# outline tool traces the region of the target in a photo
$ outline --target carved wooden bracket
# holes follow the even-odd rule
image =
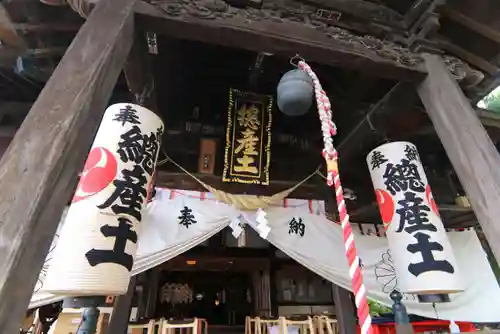
[[[313,28],[330,38],[356,46],[374,51],[382,58],[397,62],[406,67],[418,67],[422,61],[420,55],[411,52],[407,49],[389,41],[384,41],[371,36],[358,36],[344,29],[330,25],[324,22],[324,18],[319,15],[318,8],[310,5],[306,5],[298,1],[290,0],[280,0],[264,2],[261,9],[249,8],[238,8],[232,7],[222,0],[154,0],[149,2],[163,11],[169,17],[182,20],[199,19],[217,21],[222,25],[229,20],[233,21],[238,20],[250,23],[269,22],[286,24],[299,23],[306,27]],[[335,18],[340,18],[340,13],[336,13]]]

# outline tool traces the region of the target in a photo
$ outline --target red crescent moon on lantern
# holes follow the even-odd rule
[[[426,189],[426,197],[427,201],[431,207],[432,211],[439,217],[440,217],[439,210],[435,201],[429,184],[427,184]]]
[[[387,191],[380,189],[375,189],[378,206],[384,226],[384,229],[387,230],[391,222],[395,212],[395,205],[392,197]]]
[[[73,198],[72,203],[75,203],[98,193],[107,187],[116,177],[118,164],[113,154],[105,148],[99,147],[95,147],[90,152],[81,175],[77,189]]]

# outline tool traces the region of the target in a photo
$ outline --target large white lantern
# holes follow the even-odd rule
[[[138,232],[157,160],[163,131],[163,124],[160,118],[148,109],[133,104],[121,103],[110,106],[105,112],[87,160],[71,205],[69,209],[48,271],[43,290],[56,294],[73,295],[118,295],[126,293],[137,247]]]
[[[378,147],[368,154],[367,160],[381,215],[399,282],[399,289],[403,292],[423,295],[428,294],[444,294],[464,291],[458,270],[457,263],[454,256],[423,168],[419,155],[415,146],[408,142],[393,142]]]

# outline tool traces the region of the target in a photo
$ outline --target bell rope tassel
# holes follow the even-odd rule
[[[349,270],[355,301],[359,323],[362,334],[372,334],[371,319],[369,312],[369,307],[366,295],[366,289],[363,283],[363,276],[361,271],[360,262],[355,245],[353,233],[347,212],[341,183],[338,170],[338,155],[333,145],[332,137],[336,134],[337,130],[335,125],[332,120],[331,106],[329,100],[320,83],[318,78],[306,62],[302,60],[298,64],[299,68],[307,73],[312,78],[314,87],[324,144],[323,155],[327,165],[327,184],[335,189],[337,205],[343,231],[345,254],[348,261]]]

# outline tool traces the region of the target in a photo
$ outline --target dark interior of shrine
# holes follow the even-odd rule
[[[163,151],[174,161],[218,189],[234,193],[270,195],[293,186],[322,166],[320,125],[314,105],[305,116],[293,117],[284,115],[274,103],[273,109],[270,186],[265,186],[223,183],[221,179],[223,163],[229,88],[276,96],[277,85],[282,75],[294,67],[289,63],[290,54],[270,54],[264,45],[250,45],[247,50],[229,47],[227,41],[220,40],[218,45],[201,41],[172,38],[156,33],[158,54],[150,54],[154,79],[154,91],[159,112],[165,121],[166,129],[163,141]],[[369,129],[369,140],[357,140],[356,128],[398,83],[396,79],[385,79],[368,71],[322,64],[306,59],[317,74],[332,103],[333,118],[338,127],[335,144],[339,151],[341,174],[344,186],[354,192],[355,198],[347,201],[352,222],[379,224],[380,220],[365,159],[367,152],[386,141],[407,140],[417,145],[445,225],[456,228],[478,225],[471,208],[457,205],[456,199],[464,193],[430,121],[416,95],[402,98],[406,101],[415,98],[415,103],[402,103],[399,112],[379,116]],[[23,36],[28,52],[21,57],[3,56],[0,71],[0,100],[24,104],[13,112],[4,112],[0,120],[1,129],[17,129],[66,49],[84,20],[67,7],[54,7],[35,2],[6,2],[5,8]],[[486,76],[480,83],[462,85],[471,100],[477,101],[496,85],[496,73],[500,51],[500,36],[497,32],[499,8],[491,0],[483,0],[481,5],[467,0],[455,0],[438,9],[440,24],[419,47],[443,49],[445,53],[460,58]],[[337,0],[328,5],[309,0],[303,2],[310,5],[341,6],[344,17],[337,25],[359,35],[369,34],[384,40],[400,41],[402,35],[411,38],[416,32],[395,23],[412,8],[413,1],[352,1],[362,3],[361,7],[342,5]],[[206,189],[167,160],[158,170],[157,186],[198,190]],[[291,197],[325,199],[332,219],[336,219],[332,193],[321,176],[316,175],[293,193]],[[217,157],[214,175],[199,175],[197,170],[200,138],[217,139]],[[499,139],[500,117],[478,111],[494,142]],[[125,76],[121,74],[110,102],[131,100]],[[377,16],[369,17],[370,8],[386,14],[382,23]],[[139,20],[139,30],[144,22]]]

